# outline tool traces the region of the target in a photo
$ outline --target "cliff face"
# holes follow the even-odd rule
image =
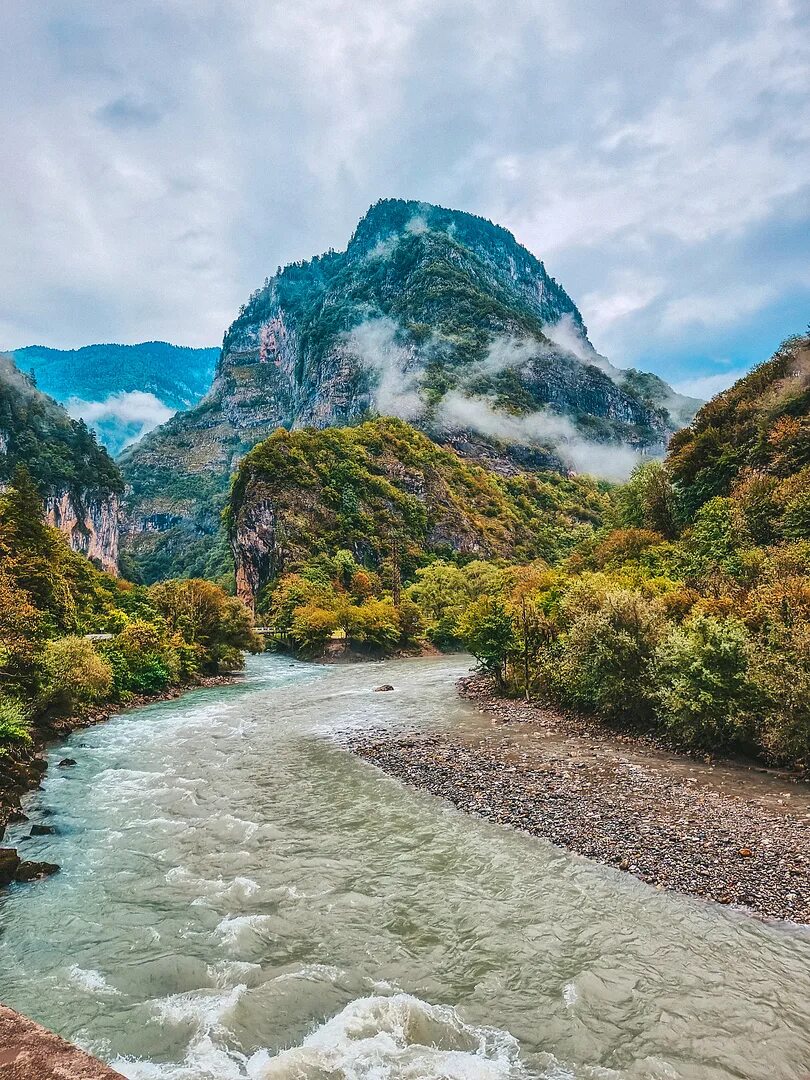
[[[73,549],[94,561],[105,571],[112,574],[118,573],[120,503],[118,494],[104,491],[71,491],[63,489],[48,494],[45,499],[45,516],[48,523],[64,533]]]
[[[386,418],[347,428],[279,430],[245,457],[234,479],[227,518],[240,598],[251,605],[267,581],[341,549],[350,549],[361,564],[385,575],[394,561],[405,578],[431,557],[455,552],[470,556],[557,559],[600,521],[605,499],[595,483],[587,479],[570,479],[555,473],[502,477],[460,458],[402,421]]]
[[[575,304],[539,261],[506,230],[475,216],[416,202],[386,200],[375,205],[361,221],[346,250],[285,267],[250,298],[226,334],[212,390],[195,409],[168,422],[122,456],[121,465],[132,490],[127,503],[127,554],[148,581],[183,534],[203,539],[215,532],[230,473],[248,450],[276,428],[323,427],[353,423],[371,414],[394,415],[409,420],[438,440],[509,474],[531,461],[563,471],[625,471],[632,453],[660,454],[690,405],[653,376],[641,388],[633,373],[620,372],[594,350]],[[154,521],[171,522],[157,538],[147,524]]]
[[[59,405],[36,389],[8,358],[0,356],[0,486],[8,481],[17,465],[25,465],[43,494],[46,520],[65,534],[72,548],[93,559],[106,571],[117,574],[119,538],[119,500],[124,486],[119,470],[85,425],[71,419]]]

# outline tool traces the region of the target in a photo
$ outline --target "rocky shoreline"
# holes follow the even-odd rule
[[[490,719],[474,729],[395,738],[371,734],[349,736],[352,751],[408,784],[447,799],[458,808],[522,830],[604,864],[632,874],[652,886],[747,909],[760,916],[810,924],[810,783],[796,774],[747,765],[699,760],[667,751],[642,738],[612,733],[594,721],[499,697],[487,680],[477,676],[460,681],[459,690]]]
[[[110,706],[78,716],[63,718],[35,727],[33,731],[34,742],[32,746],[8,752],[0,758],[0,843],[9,824],[28,821],[22,809],[22,801],[26,795],[40,786],[48,765],[44,752],[49,744],[64,738],[74,731],[100,723],[121,712],[132,710],[158,701],[175,699],[192,690],[229,684],[235,679],[233,674],[200,677],[192,684],[168,689],[158,694],[134,696],[126,705],[114,708]],[[0,846],[0,887],[16,882],[26,882],[50,875],[60,868],[55,864],[23,860],[15,848]],[[66,767],[75,764],[71,759],[63,759],[60,765]]]

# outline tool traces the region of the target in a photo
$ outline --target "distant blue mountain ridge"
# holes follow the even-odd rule
[[[38,389],[64,404],[73,418],[83,418],[113,455],[179,411],[185,411],[198,403],[211,386],[220,348],[192,348],[156,341],[132,345],[97,344],[71,350],[64,350],[35,345],[14,350],[10,354],[21,371],[33,374]]]

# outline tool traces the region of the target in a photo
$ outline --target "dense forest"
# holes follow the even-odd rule
[[[99,446],[93,432],[81,421],[74,420],[55,402],[39,391],[31,377],[20,372],[8,357],[0,355],[0,483],[9,480],[17,464],[24,463],[32,476],[42,487],[43,491],[66,490],[75,493],[100,490],[119,493],[124,489],[120,472],[104,448]]]

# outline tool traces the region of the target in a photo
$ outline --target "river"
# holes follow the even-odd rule
[[[440,1080],[494,1080],[533,1077],[598,1080],[797,1080],[810,1070],[810,933],[663,892],[514,831],[460,813],[430,796],[405,788],[342,749],[339,734],[358,725],[401,731],[486,723],[454,691],[454,679],[468,669],[463,657],[326,667],[268,655],[250,659],[244,680],[131,712],[75,734],[51,752],[49,776],[28,807],[32,820],[54,825],[55,835],[23,840],[25,825],[9,832],[27,856],[59,862],[63,871],[49,880],[0,894],[0,999],[99,1055],[132,1080]],[[74,768],[56,767],[66,754],[78,761]],[[395,685],[394,693],[372,692],[383,681]]]

